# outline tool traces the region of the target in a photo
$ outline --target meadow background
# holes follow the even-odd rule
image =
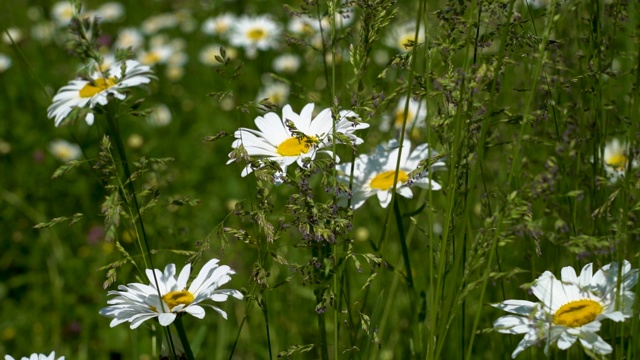
[[[504,313],[488,304],[510,299],[532,299],[525,285],[547,270],[558,274],[562,267],[627,260],[638,268],[639,173],[631,159],[619,178],[609,176],[603,159],[605,146],[614,139],[629,145],[628,160],[636,157],[640,131],[639,62],[640,5],[634,1],[548,1],[554,5],[529,7],[520,1],[350,1],[345,12],[346,25],[323,29],[325,41],[313,41],[310,33],[295,33],[286,26],[304,10],[314,16],[327,14],[328,4],[322,1],[141,1],[123,2],[124,16],[102,23],[104,48],[110,48],[124,28],[137,28],[143,36],[143,48],[170,43],[175,59],[152,65],[157,79],[134,96],[144,99],[140,111],[165,106],[170,114],[170,122],[157,113],[120,118],[120,128],[130,160],[174,158],[150,164],[134,184],[138,190],[151,189],[142,201],[155,203],[143,216],[156,267],[195,260],[195,269],[213,257],[237,271],[227,288],[243,289],[245,301],[230,300],[220,305],[230,315],[226,321],[210,311],[203,320],[187,317],[184,321],[197,359],[268,359],[280,355],[294,358],[473,359],[507,359],[521,338],[491,331],[493,321]],[[56,2],[21,0],[0,3],[1,53],[12,61],[0,71],[0,312],[0,354],[23,355],[54,350],[68,359],[154,359],[160,340],[149,325],[131,331],[126,324],[113,328],[97,311],[107,304],[107,266],[124,258],[116,243],[140,260],[130,222],[125,217],[116,228],[106,228],[103,204],[109,192],[95,166],[104,129],[99,116],[92,127],[80,121],[59,128],[46,116],[53,94],[75,76],[82,63],[65,48],[67,29],[55,23],[51,11]],[[356,153],[367,153],[400,133],[381,124],[397,117],[396,106],[406,94],[426,102],[425,125],[407,133],[413,144],[428,142],[446,164],[446,169],[432,173],[442,191],[414,190],[414,199],[399,198],[384,210],[374,197],[357,210],[326,214],[334,200],[316,173],[300,186],[275,186],[240,174],[243,165],[227,164],[233,136],[238,127],[256,128],[252,120],[266,112],[263,90],[273,83],[286,84],[290,93],[271,97],[276,112],[287,103],[296,111],[312,101],[318,110],[333,106],[353,110],[371,127],[358,134],[365,140]],[[202,32],[206,19],[225,13],[272,16],[284,29],[277,47],[249,56],[240,48],[233,48],[223,36]],[[622,325],[604,327],[600,334],[614,347],[613,359],[640,357],[640,341],[628,337],[639,329],[637,316]],[[57,138],[80,145],[85,162],[54,180],[51,175],[64,163],[49,148]],[[336,236],[335,243],[305,239],[300,230],[312,208]],[[417,46],[399,47],[399,28],[417,24],[424,33]],[[273,61],[284,52],[301,58],[300,68],[292,72],[274,71]],[[229,63],[203,62],[199,53],[209,45],[225,47]],[[138,280],[135,266],[124,262],[110,288]],[[301,208],[291,199],[310,187],[314,206]],[[552,350],[551,357],[577,359],[585,356],[578,345],[566,352]],[[37,230],[34,225],[82,213],[82,217]],[[544,358],[541,346],[521,353],[519,360]],[[148,22],[161,15],[172,18],[168,25],[156,27]],[[276,229],[275,241],[267,240],[265,221]],[[104,2],[84,1],[84,10],[97,10]],[[345,147],[338,152],[346,163],[354,154]],[[5,29],[14,35],[15,44],[6,38]]]

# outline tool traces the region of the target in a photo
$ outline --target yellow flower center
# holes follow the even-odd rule
[[[228,29],[230,24],[220,21],[218,22],[215,25],[217,33],[221,34],[226,32]]]
[[[161,61],[160,54],[156,51],[152,51],[144,54],[141,59],[141,63],[145,65],[153,65]]]
[[[394,183],[393,183],[395,175],[395,171],[387,171],[381,173],[377,175],[372,179],[369,186],[373,189],[383,190],[387,190],[393,187]],[[408,175],[404,170],[400,170],[398,174],[397,182],[404,183],[408,181]]]
[[[169,310],[171,310],[176,306],[181,304],[188,305],[194,301],[194,295],[189,292],[190,291],[184,290],[179,291],[173,291],[166,294],[162,298],[169,307]]]
[[[254,41],[258,41],[263,39],[267,36],[267,32],[263,29],[259,28],[255,28],[250,30],[246,33],[246,35],[250,40]]]
[[[621,153],[617,154],[615,154],[611,156],[606,160],[606,164],[610,166],[615,168],[616,170],[621,171],[625,169],[627,159],[625,155]]]
[[[277,148],[277,153],[282,156],[298,156],[302,154],[306,154],[314,144],[318,142],[317,138],[304,136],[300,138],[293,137],[286,140],[280,144]]]
[[[573,328],[582,326],[595,320],[598,315],[602,313],[603,307],[601,304],[593,300],[587,299],[578,300],[572,301],[560,307],[553,316],[553,323],[556,325],[560,325]]]
[[[414,34],[407,33],[400,37],[399,41],[398,42],[398,48],[402,50],[403,51],[409,51],[413,46],[415,44],[414,39]],[[409,46],[410,42],[413,45]]]
[[[399,110],[397,111],[396,111],[394,123],[396,128],[401,128],[403,124],[405,116],[404,111],[400,110]],[[414,115],[411,111],[408,111],[406,118],[407,118],[407,125],[409,125]]]
[[[94,80],[93,84],[88,82],[79,92],[80,97],[84,98],[88,98],[92,97],[98,93],[111,87],[116,84],[116,77],[111,77],[107,79],[101,78]]]
[[[56,149],[55,152],[56,157],[57,157],[61,160],[66,161],[71,159],[73,154],[71,148],[65,146],[61,146]]]

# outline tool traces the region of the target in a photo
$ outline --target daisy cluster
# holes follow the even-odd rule
[[[276,185],[286,180],[288,167],[294,163],[303,168],[308,168],[308,161],[313,161],[318,154],[325,154],[334,158],[333,143],[359,145],[364,141],[353,132],[368,128],[369,124],[359,122],[360,118],[355,112],[348,110],[340,110],[335,120],[329,108],[323,110],[313,117],[314,104],[307,104],[298,115],[288,104],[284,107],[281,116],[273,112],[255,118],[255,124],[258,129],[240,128],[234,134],[233,150],[229,155],[228,164],[246,156],[257,161],[250,162],[242,169],[241,176],[246,176],[254,170],[265,166],[265,161],[274,162],[278,167],[274,179]],[[441,186],[432,179],[433,171],[445,168],[445,163],[437,158],[437,153],[426,144],[420,144],[412,150],[410,140],[405,139],[401,145],[393,138],[384,146],[378,146],[372,155],[362,154],[352,163],[337,164],[336,169],[339,175],[338,180],[348,185],[353,178],[353,194],[344,197],[345,202],[351,201],[351,206],[356,209],[363,205],[367,198],[376,195],[382,207],[387,207],[391,200],[394,189],[403,197],[412,198],[413,194],[411,187],[416,186],[433,190],[440,190]],[[340,163],[340,158],[335,156],[336,162]]]
[[[514,314],[501,317],[494,322],[494,328],[501,334],[526,334],[512,354],[513,359],[528,347],[539,345],[544,347],[545,354],[549,353],[549,348],[554,345],[561,350],[566,350],[577,342],[589,353],[604,355],[612,353],[612,347],[597,334],[605,320],[621,322],[632,317],[635,295],[632,291],[638,279],[638,269],[631,269],[631,264],[625,260],[620,267],[615,261],[593,273],[593,264],[586,264],[578,276],[572,267],[564,267],[561,272],[561,279],[557,279],[551,272],[545,271],[534,283],[531,290],[539,301],[535,302],[523,300],[508,300],[492,306]]]

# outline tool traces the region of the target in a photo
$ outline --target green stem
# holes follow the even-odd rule
[[[132,179],[130,170],[126,156],[126,153],[122,139],[120,135],[117,119],[117,106],[119,105],[112,102],[105,105],[106,116],[109,135],[115,144],[117,150],[120,157],[121,164],[125,175],[125,185],[127,186],[134,204],[134,206],[147,255],[147,259],[142,253],[146,268],[155,269],[151,255],[151,252],[145,229],[143,220]],[[159,298],[162,299],[162,295],[160,291],[159,283],[155,271],[152,271],[154,284],[155,283]],[[166,332],[169,343],[173,345],[172,337],[170,331]],[[161,301],[162,311],[169,311],[165,307],[164,301]],[[126,197],[123,197],[124,201],[129,205]],[[141,240],[138,235],[138,242]]]
[[[273,359],[272,355],[272,351],[270,335],[269,323],[268,312],[267,304],[264,292],[262,295],[263,295],[260,303],[265,321],[266,334],[269,353],[269,359],[271,360]]]
[[[189,343],[188,338],[185,331],[182,320],[182,316],[177,316],[176,321],[175,319],[174,324],[178,332],[178,335],[183,347],[186,356],[188,360],[194,360],[194,356]]]

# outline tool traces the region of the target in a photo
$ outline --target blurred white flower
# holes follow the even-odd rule
[[[65,0],[66,1],[60,1],[55,3],[51,9],[51,17],[54,22],[59,26],[65,26],[69,24],[71,20],[75,13],[74,6],[70,2]]]
[[[175,14],[170,13],[166,13],[149,17],[141,23],[141,28],[144,33],[148,35],[152,35],[157,33],[161,30],[174,27],[178,24],[178,20]]]
[[[273,63],[273,67],[276,72],[285,73],[295,73],[299,69],[301,64],[301,60],[299,56],[292,54],[282,54],[275,58]]]
[[[403,53],[410,52],[413,46],[425,42],[424,26],[421,26],[416,39],[416,30],[415,23],[409,22],[410,23],[396,25],[386,37],[385,42],[386,45]]]
[[[607,143],[604,149],[603,159],[604,163],[604,168],[610,181],[614,184],[620,178],[624,176],[627,169],[629,158],[629,146],[620,142],[618,139],[614,139]],[[636,168],[638,165],[638,161],[634,158],[631,164],[632,168]]]
[[[120,3],[116,2],[107,2],[102,5],[96,10],[95,15],[100,18],[107,22],[114,22],[120,20],[124,16],[125,10],[124,6]]]
[[[9,69],[11,67],[12,63],[12,59],[8,56],[4,54],[0,53],[0,73],[2,73]]]
[[[199,55],[199,59],[203,64],[211,66],[217,66],[223,64],[216,60],[216,56],[222,58],[220,51],[221,45],[217,44],[210,44],[201,49]],[[237,51],[233,48],[225,48],[227,58],[234,59],[237,55]]]
[[[202,25],[202,32],[208,35],[216,35],[221,36],[225,35],[237,18],[236,16],[230,13],[224,13],[214,17],[207,18]]]
[[[135,28],[129,27],[130,28],[125,28],[120,31],[114,45],[117,48],[125,49],[128,48],[135,50],[143,46],[144,38],[141,32]]]
[[[169,108],[164,104],[158,104],[152,108],[148,115],[146,119],[148,124],[154,126],[160,127],[168,125],[172,120],[172,114]]]
[[[399,100],[392,116],[383,116],[380,126],[381,131],[389,131],[392,127],[396,130],[401,130],[406,116],[406,131],[409,132],[415,128],[420,128],[425,126],[425,120],[427,113],[426,104],[426,100],[418,101],[412,98],[409,99],[408,107],[405,114],[405,109],[407,100],[407,96],[402,96]]]
[[[14,27],[12,27],[2,31],[2,41],[6,44],[11,46],[13,42],[18,43],[22,41],[23,39],[23,34],[21,29]]]
[[[245,15],[238,18],[231,27],[229,37],[229,42],[234,46],[244,48],[247,57],[254,58],[257,54],[257,50],[268,50],[279,46],[279,39],[281,32],[281,26],[267,15],[251,17]]]
[[[34,353],[29,356],[30,357],[22,357],[21,360],[65,360],[65,357],[63,356],[56,358],[55,355],[55,351],[52,351],[49,355]],[[5,355],[5,360],[15,360],[12,356],[8,355]]]
[[[257,97],[257,101],[267,98],[270,102],[279,106],[283,105],[287,102],[290,92],[290,85],[280,82],[274,82],[267,85],[262,89],[260,91]]]
[[[61,161],[66,162],[79,159],[82,155],[81,149],[79,145],[69,142],[63,139],[57,139],[50,142],[49,146],[49,150],[54,157]]]

